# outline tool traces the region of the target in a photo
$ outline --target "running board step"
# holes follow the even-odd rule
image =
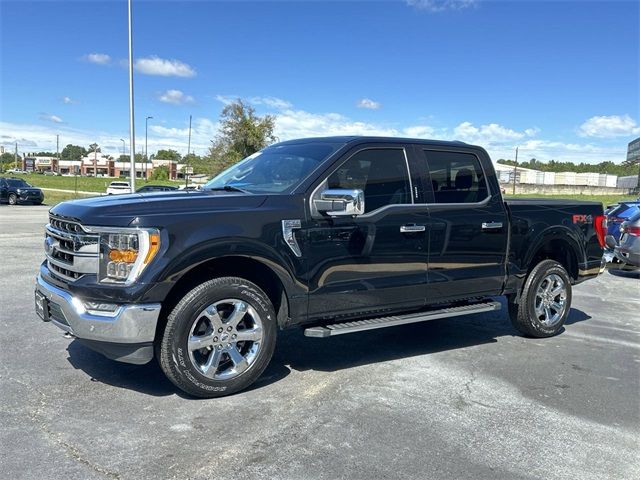
[[[324,338],[332,336],[364,331],[426,321],[444,318],[500,310],[501,306],[500,302],[494,301],[485,301],[485,302],[462,306],[445,308],[426,312],[421,312],[403,315],[398,315],[368,319],[339,323],[323,326],[310,327],[304,330],[304,335],[308,337]]]

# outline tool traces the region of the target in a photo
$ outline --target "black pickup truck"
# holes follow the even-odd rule
[[[324,337],[500,309],[496,296],[506,295],[509,315],[515,327],[526,336],[545,337],[559,333],[571,307],[572,285],[598,275],[603,269],[603,205],[590,201],[503,200],[490,158],[483,148],[462,143],[374,137],[334,137],[296,140],[274,144],[236,164],[210,181],[203,190],[123,195],[65,202],[51,209],[45,235],[45,255],[35,287],[36,312],[89,347],[119,361],[141,364],[156,359],[173,384],[194,396],[213,397],[240,391],[256,380],[271,360],[278,329],[299,326],[308,337]]]

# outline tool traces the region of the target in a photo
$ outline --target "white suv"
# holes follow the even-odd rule
[[[106,191],[107,195],[124,194],[131,193],[131,188],[129,182],[115,181],[116,182],[111,182]]]

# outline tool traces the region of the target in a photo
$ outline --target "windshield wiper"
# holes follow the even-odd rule
[[[208,188],[208,190],[216,191],[220,191],[237,192],[238,192],[247,194],[252,193],[248,191],[232,185],[225,185],[222,187],[216,187]]]

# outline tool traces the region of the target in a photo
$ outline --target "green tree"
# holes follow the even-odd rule
[[[152,173],[150,177],[151,180],[168,180],[169,178],[169,171],[167,167],[165,166],[161,166],[154,168]]]
[[[88,152],[91,153],[95,152],[100,153],[101,151],[97,143],[93,143],[89,145],[89,147]]]
[[[167,160],[180,161],[182,157],[181,156],[177,151],[172,149],[167,149],[169,150],[158,150],[154,156],[152,157],[155,159]]]
[[[63,160],[79,160],[83,157],[87,155],[87,150],[83,147],[75,145],[69,144],[62,150],[60,157]]]
[[[0,171],[4,172],[8,169],[15,168],[15,158],[14,153],[6,152],[0,155]],[[17,160],[18,158],[18,168],[22,168],[21,158],[18,154]]]
[[[223,108],[220,118],[221,127],[220,132],[209,151],[209,161],[202,166],[209,171],[201,173],[216,174],[242,159],[264,148],[277,140],[274,135],[275,117],[268,115],[262,117],[256,116],[255,109],[239,98]]]

